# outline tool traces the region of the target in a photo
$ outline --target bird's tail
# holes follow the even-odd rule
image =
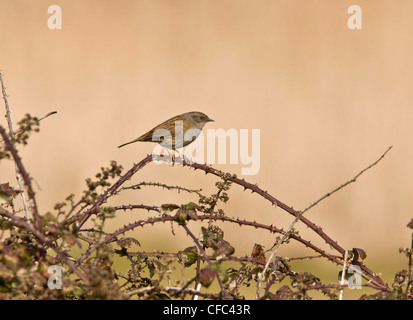
[[[135,139],[131,141],[118,146],[118,148],[120,148],[127,145],[134,143],[138,141],[141,141],[141,138],[136,138],[138,139]]]

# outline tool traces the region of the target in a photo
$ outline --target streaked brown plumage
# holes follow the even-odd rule
[[[123,144],[118,147],[119,148],[132,143],[140,141],[143,142],[154,142],[159,143],[164,146],[171,149],[180,148],[186,146],[194,141],[199,135],[205,124],[208,122],[214,121],[202,112],[189,112],[175,116],[158,125],[138,138]],[[178,136],[175,136],[177,132]]]

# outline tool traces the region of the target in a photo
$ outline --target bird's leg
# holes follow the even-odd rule
[[[184,156],[178,151],[179,150],[174,149],[174,153],[173,160],[174,164],[176,162],[179,164],[183,164],[183,163],[185,160]],[[181,157],[179,158],[175,158],[175,153],[176,153]]]

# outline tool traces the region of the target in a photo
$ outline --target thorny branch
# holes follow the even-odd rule
[[[324,258],[338,265],[344,265],[343,257],[352,251],[346,250],[303,214],[331,195],[358,179],[362,174],[380,162],[391,148],[387,149],[378,159],[349,180],[321,197],[303,210],[298,211],[287,205],[256,185],[207,165],[181,159],[177,163],[214,175],[220,179],[216,184],[217,192],[207,197],[198,190],[155,182],[142,182],[125,187],[126,182],[154,159],[150,154],[134,165],[122,176],[120,166],[113,162],[112,167],[96,175],[97,181],[87,180],[88,190],[79,202],[74,201],[74,194],[67,197],[65,202],[56,204],[57,217],[49,213],[40,216],[30,178],[14,145],[17,140],[10,137],[0,125],[0,133],[6,149],[7,159],[11,156],[26,186],[33,212],[33,224],[0,206],[0,240],[9,232],[14,240],[0,241],[0,288],[8,291],[13,286],[22,282],[23,268],[14,265],[16,261],[27,259],[26,252],[35,252],[29,259],[32,264],[26,262],[26,269],[45,278],[44,265],[57,260],[68,268],[67,275],[74,274],[78,277],[71,285],[70,294],[87,298],[112,297],[121,298],[135,296],[146,299],[182,297],[189,296],[216,299],[244,298],[239,291],[243,284],[249,285],[252,280],[257,281],[256,299],[309,299],[308,291],[317,290],[331,298],[337,298],[335,292],[344,288],[343,284],[324,284],[316,276],[306,272],[301,273],[293,271],[286,258],[275,255],[280,245],[292,240],[302,244],[315,252],[316,256],[296,257],[289,260]],[[287,230],[272,225],[226,216],[220,205],[228,200],[227,190],[234,183],[260,196],[293,216],[293,221]],[[123,235],[137,228],[167,222],[179,224],[195,245],[175,253],[127,251],[131,245],[141,246],[137,239]],[[251,227],[279,235],[268,260],[261,245],[256,244],[250,256],[234,256],[235,249],[225,240],[223,231],[216,225],[215,221],[240,225],[245,228]],[[112,206],[105,205],[111,198],[126,190],[136,191],[144,187],[156,187],[199,195],[199,203],[150,205],[144,203]],[[362,285],[378,290],[377,297],[411,299],[412,250],[407,249],[409,260],[409,271],[403,270],[396,275],[393,290],[354,256],[363,256],[363,250],[354,248],[349,262],[359,265],[367,282]],[[103,228],[105,220],[115,216],[118,211],[138,209],[156,212],[159,216],[146,218],[129,223],[114,231],[109,232]],[[294,226],[299,220],[324,240],[339,256],[329,253],[294,231]],[[112,271],[113,254],[128,258],[132,268],[126,276]],[[165,285],[164,280],[170,281],[171,261],[180,262],[182,280],[175,285]],[[201,227],[203,239],[198,239],[189,227],[193,220],[208,221],[208,229]],[[76,258],[71,256],[69,246],[78,245],[83,241],[89,246]],[[200,290],[202,284],[207,288],[214,278],[218,281],[220,293],[208,293]],[[185,280],[184,268],[188,268],[196,262],[196,275],[189,280]],[[285,285],[277,289],[273,289],[286,277],[290,277],[292,289]],[[230,261],[240,266],[223,269],[221,263]],[[95,227],[81,228],[93,215]],[[264,295],[260,296],[260,286],[265,280]],[[117,277],[126,280],[124,285],[118,286]],[[29,125],[40,120],[28,116]],[[24,126],[15,132],[10,128],[11,134],[25,131]],[[3,275],[10,276],[10,269],[15,273],[8,281]],[[109,183],[107,179],[119,177],[115,183]],[[97,188],[107,188],[99,195]],[[194,281],[196,285],[195,289],[188,288]],[[113,251],[114,244],[122,248]],[[149,277],[143,276],[143,270],[149,273]],[[206,267],[201,269],[201,263],[207,263]],[[206,269],[205,277],[201,279],[202,273]],[[213,250],[209,255],[206,250]],[[154,279],[156,273],[160,278]],[[21,251],[12,252],[16,248]]]
[[[33,207],[33,219],[36,223],[36,219],[40,216],[39,215],[38,209],[35,197],[35,193],[33,189],[30,177],[23,165],[21,159],[18,154],[17,151],[11,142],[7,135],[7,134],[2,126],[0,124],[0,134],[3,138],[4,141],[7,148],[11,153],[13,157],[15,163],[18,168],[18,169],[22,176],[25,184],[27,188],[30,199],[32,201]]]
[[[226,175],[226,179],[236,184],[243,186],[244,190],[248,189],[256,193],[294,216],[295,218],[287,231],[279,230],[275,228],[273,231],[281,233],[283,237],[273,249],[270,259],[268,259],[263,271],[258,279],[258,293],[260,284],[277,249],[286,239],[291,238],[304,244],[337,264],[343,264],[342,260],[336,257],[327,253],[311,243],[292,233],[294,224],[300,220],[314,231],[322,238],[333,248],[337,250],[342,256],[346,252],[341,246],[324,232],[321,228],[317,226],[302,214],[310,209],[327,197],[355,181],[359,176],[379,162],[391,148],[391,146],[379,159],[358,173],[355,177],[331,191],[302,211],[298,211],[280,201],[256,185],[232,175]],[[109,197],[130,187],[120,188],[123,184],[148,163],[152,161],[152,156],[150,154],[141,161],[133,166],[124,176],[120,177],[118,181],[105,191],[96,204],[86,211],[78,225],[78,228],[82,226],[92,214],[96,214],[102,204],[106,202]],[[379,288],[383,290],[388,290],[388,286],[374,273],[364,265],[360,263],[360,266],[364,272],[363,276]],[[145,221],[141,220],[124,227],[106,237],[103,242],[107,242],[120,234],[139,226],[149,223],[154,223],[154,220],[149,219]],[[222,172],[205,164],[200,164],[192,162],[180,161],[185,166],[189,166],[215,175],[220,177],[224,176]],[[75,265],[79,265],[100,245],[97,243],[85,252]],[[238,223],[245,225],[252,225],[262,227],[257,223],[237,220]],[[144,208],[157,211],[157,209],[149,206],[140,205],[136,205],[136,208]],[[223,220],[230,221],[229,218],[214,215],[215,220]],[[133,209],[132,205],[116,207],[118,209]],[[172,219],[163,216],[158,220],[164,222]]]
[[[262,281],[264,281],[265,274],[268,268],[270,262],[273,258],[280,245],[285,241],[291,236],[294,225],[301,219],[304,213],[312,208],[323,200],[351,183],[355,182],[359,176],[360,176],[365,172],[377,164],[381,160],[383,159],[385,155],[389,152],[392,147],[391,145],[377,160],[362,170],[355,176],[351,179],[346,182],[323,196],[306,208],[299,213],[293,221],[286,232],[281,240],[275,243],[271,249],[271,255],[260,276],[257,286],[257,296],[259,296],[259,292]],[[345,266],[347,253],[345,250],[343,261],[343,267]],[[372,281],[376,282],[378,277],[371,275],[373,279]],[[377,285],[381,287],[384,284],[380,281]]]
[[[5,104],[6,112],[6,116],[8,124],[11,137],[14,139],[15,132],[14,132],[11,118],[11,114],[8,102],[7,95],[4,84],[2,75],[0,72],[0,79],[2,90],[3,99]],[[27,222],[28,220],[29,222],[30,218],[29,210],[28,206],[24,192],[21,192],[21,196],[25,212]],[[16,178],[18,185],[20,190],[23,190],[23,187],[21,177],[17,164],[15,164]]]

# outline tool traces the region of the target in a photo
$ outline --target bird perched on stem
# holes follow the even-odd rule
[[[186,146],[194,141],[200,134],[205,124],[208,122],[214,121],[202,112],[188,112],[173,117],[158,125],[146,133],[136,139],[118,146],[119,149],[124,146],[138,141],[145,142],[156,142],[169,149],[178,149]]]

